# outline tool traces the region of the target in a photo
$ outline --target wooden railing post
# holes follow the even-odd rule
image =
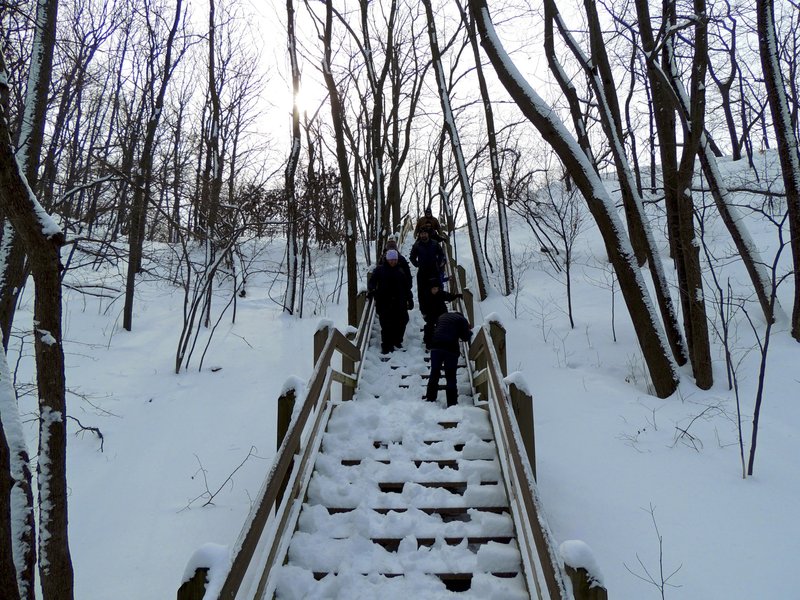
[[[458,277],[461,291],[467,289],[466,278],[466,272],[463,266],[459,265],[456,265],[456,272]]]
[[[321,323],[319,329],[315,332],[313,344],[313,363],[315,366],[324,348],[333,325],[329,322]]]
[[[294,389],[290,389],[280,396],[278,400],[277,429],[276,450],[280,448],[284,438],[291,424],[291,418],[293,413],[296,400],[296,393]],[[275,506],[279,506],[285,491],[286,483],[284,479],[277,496]],[[293,459],[287,472],[287,476],[291,473],[293,466]]]
[[[485,401],[489,399],[488,392],[489,394],[488,373],[487,369],[488,365],[488,353],[486,347],[480,341],[486,342],[483,330],[479,330],[479,332],[472,344],[478,344],[478,346],[472,346],[478,350],[476,355],[471,351],[468,360],[474,357],[475,367],[475,373],[479,374],[483,373],[483,382],[479,383],[473,380],[473,384],[480,400]]]
[[[342,361],[342,371],[347,375],[355,377],[356,373],[355,362],[350,356],[343,354],[341,359]],[[355,392],[355,389],[349,385],[342,384],[341,389],[341,397],[343,401],[347,401],[352,400]],[[351,342],[355,342],[357,335],[357,331],[352,330],[346,336]]]
[[[507,365],[506,342],[506,331],[501,323],[494,321],[489,322],[489,333],[493,344],[495,348],[501,372],[504,377],[508,376]]]
[[[366,304],[367,300],[367,293],[364,289],[357,294],[356,301],[356,306],[357,320],[360,324]]]
[[[515,383],[509,383],[509,391],[513,409],[533,474],[536,479],[535,443],[534,428],[533,399],[531,395],[517,387]]]
[[[575,600],[608,600],[608,594],[606,589],[600,585],[597,585],[591,577],[586,569],[582,567],[575,568],[569,565],[565,565],[567,574],[572,582],[573,592]]]
[[[464,305],[466,310],[466,316],[470,324],[474,327],[475,323],[474,317],[473,296],[471,292],[468,288],[462,288],[462,292]]]
[[[193,577],[189,580],[183,583],[178,590],[177,595],[177,600],[202,600],[205,594],[207,581],[207,575],[210,568],[202,567],[196,569]]]

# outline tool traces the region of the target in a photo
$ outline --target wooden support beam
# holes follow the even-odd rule
[[[210,568],[202,567],[195,570],[194,576],[189,580],[183,583],[178,590],[177,595],[177,600],[202,600],[205,594],[207,581],[207,575]]]
[[[608,594],[606,589],[597,583],[589,574],[587,570],[581,567],[576,569],[566,564],[566,571],[572,583],[573,591],[575,600],[608,600]]]
[[[474,313],[473,300],[473,294],[467,287],[462,288],[463,300],[466,311],[466,316],[470,324],[474,327],[475,325]]]
[[[495,321],[491,321],[489,324],[489,334],[496,351],[501,372],[504,377],[508,375],[506,348],[506,330],[501,324]]]
[[[534,428],[533,399],[530,395],[517,387],[515,383],[510,383],[509,388],[512,406],[533,474],[536,479],[535,443]]]
[[[279,397],[278,402],[277,425],[276,429],[277,435],[277,446],[276,450],[279,450],[288,431],[291,424],[291,418],[294,410],[296,399],[296,394],[294,389],[290,389]],[[288,478],[288,473],[291,473],[294,461],[292,460],[285,478],[280,487],[276,498],[275,505],[280,505],[285,491],[286,483],[285,479]]]

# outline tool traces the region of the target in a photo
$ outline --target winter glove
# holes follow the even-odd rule
[[[408,299],[407,304],[407,306],[408,310],[412,310],[414,308],[414,304],[413,299]]]

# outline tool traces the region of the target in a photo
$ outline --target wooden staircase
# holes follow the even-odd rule
[[[459,406],[445,408],[443,391],[435,404],[424,400],[428,364],[420,336],[421,316],[415,310],[407,330],[404,349],[386,357],[379,355],[379,326],[374,323],[372,339],[361,374],[361,382],[353,400],[336,406],[331,413],[284,565],[277,569],[274,580],[276,598],[312,597],[373,598],[397,597],[406,589],[429,598],[443,597],[478,598],[529,598],[490,420],[486,409],[474,404],[469,374],[463,362],[459,371]]]
[[[289,386],[278,401],[278,452],[232,550],[228,566],[193,556],[177,595],[178,600],[328,599],[367,600],[462,598],[509,600],[520,598],[564,600],[607,600],[606,590],[593,584],[585,569],[564,565],[542,513],[536,484],[532,397],[507,374],[504,328],[494,321],[476,327],[472,344],[463,346],[458,375],[458,406],[446,408],[443,393],[435,404],[424,400],[429,367],[421,339],[422,316],[414,310],[405,336],[405,348],[388,356],[379,355],[379,330],[373,304],[361,293],[358,298],[359,327],[346,335],[326,324],[314,336],[314,370],[302,398]],[[463,293],[459,306],[474,324],[472,299],[463,269],[449,258],[451,291]],[[333,395],[334,384],[342,386],[340,395]]]

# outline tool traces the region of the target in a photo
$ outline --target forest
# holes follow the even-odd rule
[[[202,357],[197,336],[215,330],[223,312],[246,295],[254,238],[282,246],[282,258],[269,267],[269,301],[290,319],[314,316],[321,299],[313,297],[314,258],[320,250],[337,255],[337,290],[351,326],[356,324],[356,298],[366,270],[378,259],[387,237],[430,206],[451,234],[459,230],[476,300],[518,297],[522,249],[510,243],[509,218],[523,219],[533,244],[565,281],[565,310],[572,325],[571,252],[581,227],[597,232],[632,327],[654,398],[670,398],[687,378],[697,390],[737,386],[737,362],[728,328],[735,313],[758,330],[759,375],[750,433],[738,433],[742,478],[755,475],[759,422],[771,335],[800,342],[800,8],[797,0],[692,0],[571,2],[512,0],[358,0],[255,3],[242,0],[10,0],[0,3],[0,319],[4,350],[0,364],[0,587],[4,598],[74,598],[74,577],[67,524],[69,488],[67,461],[70,374],[64,358],[62,304],[65,290],[87,298],[119,298],[121,330],[137,330],[137,286],[155,276],[170,282],[184,298],[172,371],[179,376]],[[24,392],[14,370],[25,355],[34,362],[38,449],[27,443],[18,399]],[[71,274],[83,269],[110,269],[119,273],[120,288],[76,283]],[[725,255],[715,255],[704,236],[712,218],[725,225]],[[740,265],[745,283],[734,290],[715,269],[717,262]],[[757,244],[747,226],[754,215],[769,225],[770,248]],[[720,166],[734,160],[753,176],[741,183]],[[24,296],[32,298],[32,321],[15,318]],[[771,152],[778,156],[772,178],[760,166]]]

